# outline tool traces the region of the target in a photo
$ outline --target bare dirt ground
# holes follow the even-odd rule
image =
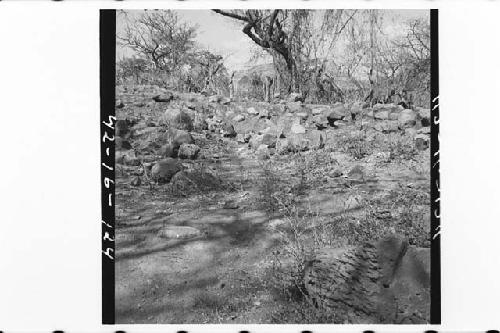
[[[300,300],[283,291],[283,275],[277,274],[277,264],[291,259],[286,249],[297,247],[292,236],[297,227],[292,222],[294,215],[272,205],[276,193],[293,198],[295,212],[308,221],[311,230],[300,229],[309,242],[341,246],[358,243],[388,232],[396,231],[406,235],[415,246],[428,247],[429,213],[429,150],[400,150],[392,142],[403,142],[411,136],[403,131],[385,134],[372,130],[361,130],[358,121],[346,122],[345,126],[322,129],[326,138],[324,147],[293,154],[274,154],[268,159],[262,159],[246,144],[210,131],[193,131],[195,142],[201,148],[200,159],[181,161],[186,171],[202,168],[217,178],[217,184],[190,192],[176,191],[168,184],[156,184],[144,175],[144,165],[161,159],[160,155],[143,150],[152,134],[166,131],[156,122],[167,106],[150,101],[152,93],[146,88],[140,91],[118,91],[117,98],[124,101],[125,107],[116,110],[118,119],[134,119],[133,134],[128,139],[143,165],[128,165],[117,161],[116,184],[116,323],[284,323],[322,321],[316,317],[308,317]],[[361,133],[373,143],[364,154],[346,149],[345,141]],[[211,103],[212,113],[223,108],[216,103]],[[338,322],[348,322],[347,318],[333,318]],[[132,185],[138,177],[142,183]],[[238,103],[230,103],[229,109]]]

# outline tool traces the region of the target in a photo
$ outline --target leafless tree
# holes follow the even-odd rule
[[[157,68],[169,72],[173,72],[185,64],[188,54],[190,54],[195,46],[194,39],[196,35],[196,27],[181,22],[175,12],[170,10],[163,10],[159,11],[146,11],[137,18],[129,19],[123,35],[118,36],[118,39],[123,45],[131,48],[138,53],[152,60]]]

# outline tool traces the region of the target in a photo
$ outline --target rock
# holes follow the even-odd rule
[[[327,120],[329,121],[330,125],[331,126],[335,126],[334,123],[335,121],[342,120],[345,118],[345,113],[346,115],[345,109],[343,106],[339,106],[332,110],[327,116]]]
[[[231,103],[231,102],[230,98],[224,97],[222,97],[219,102],[219,103],[223,105],[227,105]]]
[[[326,105],[312,105],[310,106],[312,115],[315,115],[328,114],[329,110],[330,110],[330,106]]]
[[[262,144],[263,144],[267,146],[269,148],[275,148],[276,146],[277,139],[276,135],[275,135],[271,133],[266,133],[262,135],[261,145]]]
[[[171,92],[166,92],[166,93],[158,95],[155,95],[152,99],[156,102],[169,102],[173,100],[174,98],[174,94]]]
[[[429,148],[430,143],[429,136],[424,134],[417,134],[414,139],[416,149],[421,150],[425,150],[428,148]]]
[[[191,134],[190,133],[186,131],[173,128],[169,128],[166,132],[164,136],[166,141],[170,144],[175,148],[179,148],[182,144],[193,144],[195,143],[193,138]]]
[[[307,120],[308,116],[309,115],[305,112],[298,112],[300,113],[296,113],[296,116],[303,120]]]
[[[335,178],[341,177],[343,174],[342,170],[338,169],[336,169],[332,172],[331,176]]]
[[[162,157],[168,157],[175,158],[179,155],[178,154],[179,147],[177,147],[172,144],[167,144],[163,146],[162,146],[160,150],[160,155],[161,153]]]
[[[324,147],[325,140],[324,136],[322,132],[318,130],[309,130],[306,136],[308,141],[308,145],[309,149],[320,149]]]
[[[277,120],[276,125],[277,131],[280,137],[284,137],[291,132],[292,125],[295,123],[299,123],[300,125],[300,119],[296,118],[295,120],[293,117],[285,115],[281,115]]]
[[[239,122],[245,120],[245,116],[241,114],[237,115],[231,120],[234,122]]]
[[[276,124],[270,120],[266,119],[265,124],[267,127],[261,131],[261,134],[271,134],[275,136],[276,136],[280,135],[279,130]]]
[[[380,240],[367,243],[357,247],[333,248],[326,248],[319,251],[306,265],[304,272],[304,285],[308,296],[313,303],[326,308],[343,317],[349,316],[349,323],[354,324],[367,324],[428,323],[430,319],[430,282],[429,269],[430,261],[429,249],[422,249],[409,246],[407,240],[397,235],[391,235]]]
[[[381,120],[385,120],[389,119],[389,111],[385,110],[382,110],[374,113],[374,118],[377,119]]]
[[[288,98],[289,101],[292,102],[304,102],[304,96],[302,94],[298,93],[291,93]]]
[[[259,113],[259,118],[269,118],[269,111],[266,109],[262,109]]]
[[[223,207],[225,209],[238,209],[239,207],[238,203],[233,200],[228,200],[224,202]]]
[[[355,165],[349,172],[348,175],[351,179],[360,181],[364,180],[365,174],[364,168],[363,167],[359,165]]]
[[[237,142],[242,143],[248,143],[250,141],[251,137],[252,136],[248,133],[242,134],[244,133],[239,133],[236,138]]]
[[[201,148],[194,144],[182,144],[179,149],[178,152],[178,157],[182,159],[189,159],[193,160],[196,159]]]
[[[303,111],[303,107],[302,102],[299,101],[297,102],[288,103],[286,106],[286,107],[290,112],[295,113]]]
[[[337,128],[344,127],[348,125],[348,122],[344,120],[339,120],[335,121],[333,125]]]
[[[191,131],[193,130],[193,122],[190,116],[185,112],[179,109],[175,109],[167,109],[164,114],[162,119],[163,123],[167,124],[169,127],[178,129],[182,130]]]
[[[310,123],[315,126],[319,131],[328,127],[330,123],[327,118],[324,114],[319,114],[312,116],[310,119]]]
[[[431,134],[431,130],[430,127],[423,127],[416,131],[417,134],[426,134],[430,135]]]
[[[258,112],[254,107],[251,107],[247,109],[247,113],[253,115],[259,114],[259,110]]]
[[[209,97],[208,100],[211,103],[218,103],[222,100],[222,96],[217,95],[213,95]]]
[[[132,166],[138,166],[140,165],[140,161],[133,150],[129,150],[125,151],[116,151],[115,154],[115,163],[120,164]]]
[[[160,237],[164,238],[183,239],[196,237],[202,235],[201,231],[195,228],[187,226],[168,226],[159,230],[158,235]]]
[[[301,123],[295,122],[294,122],[291,127],[290,132],[294,134],[304,134],[306,131],[305,127],[300,124]]]
[[[414,128],[406,128],[404,131],[405,135],[410,136],[408,137],[413,137],[413,139],[416,135],[418,131]]]
[[[166,158],[161,160],[154,164],[151,171],[151,175],[152,179],[160,183],[167,183],[171,180],[173,176],[181,170],[181,166],[175,159],[171,158]]]
[[[394,120],[386,120],[384,121],[376,122],[373,126],[373,128],[377,131],[384,133],[388,133],[395,132],[399,130],[399,122]]]
[[[225,137],[230,137],[232,138],[237,136],[237,133],[234,128],[232,124],[225,122],[227,123],[224,123],[221,130],[221,134]]]
[[[124,107],[125,106],[123,102],[121,100],[117,100],[115,106],[116,109],[120,109]]]
[[[402,111],[401,111],[398,117],[399,127],[402,129],[415,126],[416,124],[417,117],[414,111],[410,109],[406,109]]]
[[[392,120],[398,120],[399,116],[399,113],[394,112],[389,114],[389,118],[387,119]]]

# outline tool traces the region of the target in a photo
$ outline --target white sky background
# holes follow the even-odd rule
[[[242,32],[242,24],[234,19],[226,17],[208,10],[176,10],[181,20],[199,27],[195,40],[200,47],[211,51],[224,57],[225,66],[231,71],[238,70],[251,65],[268,62],[270,60],[260,59],[258,61],[252,60],[253,51],[260,49],[251,39]],[[429,18],[429,10],[383,10],[385,31],[389,33],[398,33],[402,31],[400,27],[406,20],[414,18]],[[117,45],[117,59],[134,55],[134,51],[121,45]],[[122,35],[126,26],[123,14],[117,14],[117,35]],[[131,18],[144,12],[143,10],[132,10],[127,12],[128,17]]]

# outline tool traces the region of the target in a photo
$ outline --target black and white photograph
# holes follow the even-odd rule
[[[500,261],[500,176],[498,93],[500,89],[499,2],[487,0],[462,1],[312,0],[97,1],[17,1],[0,0],[0,98],[2,157],[0,194],[0,332],[202,332],[315,332],[497,332],[500,322],[498,312]]]
[[[432,299],[439,299],[439,285],[433,286],[431,262],[440,258],[430,254],[433,246],[431,195],[431,127],[431,72],[431,10],[318,9],[158,10],[116,10],[115,99],[115,182],[114,315],[116,324],[316,324],[429,324],[433,313],[440,314],[439,303],[431,310]]]

